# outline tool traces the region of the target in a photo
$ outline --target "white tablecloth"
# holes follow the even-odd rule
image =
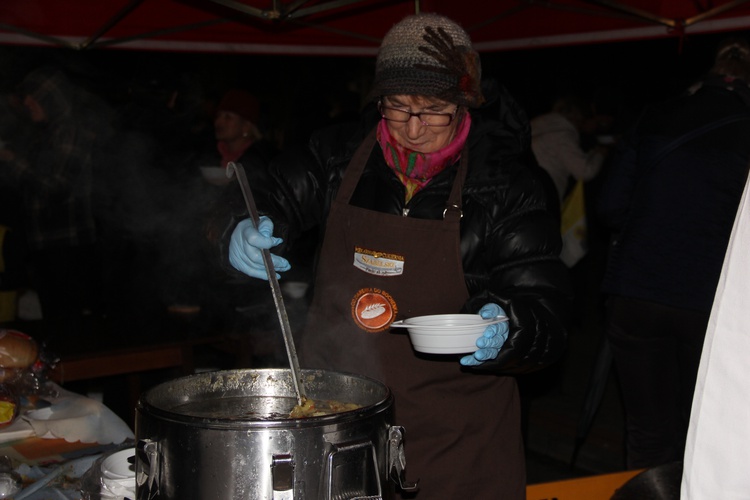
[[[47,382],[48,389],[57,396],[45,398],[51,405],[37,409],[23,412],[12,425],[0,430],[0,443],[7,442],[32,436],[55,439],[60,438],[70,442],[109,444],[119,444],[128,439],[134,439],[134,433],[123,420],[99,401],[67,391],[53,382]]]

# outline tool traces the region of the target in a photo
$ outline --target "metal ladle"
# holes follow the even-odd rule
[[[277,313],[280,323],[285,346],[291,370],[294,388],[296,393],[297,402],[300,407],[304,404],[303,383],[295,346],[293,340],[291,329],[283,298],[269,249],[263,249],[262,254]],[[227,177],[231,178],[235,172],[243,194],[251,221],[257,230],[259,222],[259,216],[243,165],[230,161],[227,166]]]

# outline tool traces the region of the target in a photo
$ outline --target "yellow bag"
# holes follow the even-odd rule
[[[561,260],[569,267],[573,267],[580,259],[584,257],[588,250],[587,241],[587,229],[585,208],[584,185],[584,181],[578,180],[573,188],[563,202],[561,209],[561,232],[563,243],[563,248],[560,255]]]

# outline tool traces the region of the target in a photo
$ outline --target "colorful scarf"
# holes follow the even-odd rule
[[[470,129],[471,120],[470,115],[466,112],[459,123],[453,140],[446,147],[431,153],[422,153],[413,151],[402,146],[391,136],[385,119],[381,119],[377,132],[377,139],[380,145],[387,164],[395,173],[404,185],[406,189],[406,198],[407,202],[419,191],[427,185],[432,178],[448,166],[453,164],[459,159]]]
[[[234,151],[230,151],[226,143],[222,141],[217,141],[217,149],[221,157],[221,166],[226,167],[229,162],[236,162],[245,152],[253,143],[253,139],[248,139],[240,148]]]

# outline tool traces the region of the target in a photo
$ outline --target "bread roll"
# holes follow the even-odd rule
[[[6,368],[21,369],[29,367],[37,360],[38,354],[38,346],[35,340],[30,336],[16,330],[4,329],[0,329],[0,368]]]

